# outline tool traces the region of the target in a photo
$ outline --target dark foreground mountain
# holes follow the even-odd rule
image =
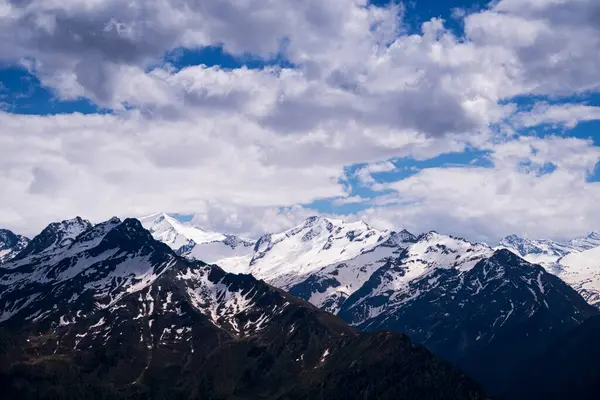
[[[514,392],[511,397],[516,399],[523,400],[535,398],[550,400],[575,399],[580,400],[594,400],[599,398],[600,390],[600,348],[600,317],[593,317],[569,332],[547,348],[542,355],[538,357],[523,369],[520,381],[514,387]]]
[[[477,384],[401,334],[388,332],[359,334],[340,319],[248,275],[230,275],[217,267],[179,257],[167,246],[154,240],[137,220],[113,220],[91,227],[84,220],[77,219],[50,227],[32,241],[23,252],[0,268],[0,385],[4,399],[385,399],[485,399]]]
[[[493,394],[504,396],[520,372],[520,366],[530,360],[552,343],[590,317],[598,314],[598,310],[590,305],[573,289],[555,276],[548,273],[540,266],[531,264],[507,250],[499,250],[470,267],[460,266],[428,269],[416,279],[406,282],[399,279],[405,274],[413,255],[410,246],[394,263],[390,263],[375,272],[367,283],[346,300],[338,315],[361,330],[375,331],[384,329],[405,332],[416,342],[424,345],[436,354],[458,366],[482,383]],[[437,251],[453,254],[451,249],[437,247]]]

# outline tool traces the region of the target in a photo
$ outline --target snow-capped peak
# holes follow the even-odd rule
[[[221,233],[211,232],[190,223],[183,223],[165,213],[156,213],[139,219],[143,227],[149,231],[155,239],[163,242],[175,250],[190,244],[189,242],[192,241],[196,244],[201,244],[226,240],[227,236]]]
[[[254,249],[254,255],[250,263],[249,272],[259,278],[281,287],[287,287],[297,282],[299,277],[305,276],[323,267],[353,258],[391,236],[389,232],[375,230],[362,221],[351,222],[347,223],[341,220],[322,217],[310,217],[300,225],[280,233],[265,235],[258,240]]]
[[[200,260],[210,264],[217,264],[228,271],[236,273],[246,272],[251,258],[255,242],[250,240],[231,235],[213,232],[204,229],[191,223],[183,223],[165,213],[158,213],[139,219],[142,226],[152,234],[153,238],[166,244],[176,251],[180,255],[190,259]]]
[[[554,263],[561,257],[575,250],[572,246],[568,244],[546,239],[527,239],[513,234],[508,236],[501,240],[498,249],[505,248],[512,251],[532,263],[548,266]]]
[[[49,224],[43,231],[32,239],[25,248],[18,256],[20,258],[34,254],[41,254],[49,252],[54,249],[68,246],[82,233],[92,228],[92,223],[79,217]]]
[[[408,266],[413,265],[411,273],[420,274],[425,272],[433,268],[455,268],[461,270],[468,270],[483,258],[490,257],[493,253],[493,249],[482,243],[473,243],[464,239],[438,233],[434,231],[419,236],[416,243],[408,247],[405,262]]]
[[[521,237],[515,234],[512,234],[505,237],[500,241],[499,246],[501,248],[507,248],[516,251],[519,255],[524,256],[531,254],[537,254],[543,252],[533,241],[526,238]]]
[[[55,223],[50,224],[46,229],[53,230],[53,232],[57,237],[60,241],[60,243],[64,243],[68,241],[72,241],[74,239],[80,234],[91,228],[92,224],[87,220],[82,219],[81,217],[75,217],[75,218]]]
[[[600,232],[596,232],[594,231],[583,237],[576,238],[569,241],[568,244],[574,249],[579,251],[583,251],[591,249],[600,246]]]
[[[29,239],[23,236],[16,234],[9,230],[0,229],[0,263],[5,262],[13,258],[26,247],[29,242]]]

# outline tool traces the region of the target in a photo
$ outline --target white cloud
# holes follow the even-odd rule
[[[112,104],[113,91],[118,90],[118,76],[124,68],[146,66],[159,60],[166,51],[181,47],[193,48],[221,44],[227,52],[240,55],[249,53],[268,58],[283,50],[294,61],[304,64],[314,64],[313,73],[327,73],[322,69],[345,63],[344,55],[359,52],[370,52],[372,46],[394,36],[398,11],[368,6],[365,0],[336,0],[325,2],[317,0],[289,1],[265,0],[232,1],[210,0],[111,0],[21,1],[3,0],[0,58],[7,60],[34,59],[33,67],[46,83],[53,85],[65,96],[86,95],[105,105]]]
[[[92,116],[75,115],[47,117],[31,117],[0,114],[3,129],[0,133],[0,184],[3,188],[3,195],[0,199],[1,219],[5,226],[33,232],[51,220],[79,214],[95,219],[102,219],[113,215],[142,214],[160,210],[172,212],[193,212],[208,201],[247,206],[274,207],[311,201],[316,198],[346,195],[344,189],[337,181],[343,173],[342,168],[331,165],[308,165],[301,167],[268,164],[260,142],[251,137],[254,129],[246,121],[201,119],[190,121],[148,121],[140,117]],[[243,124],[244,132],[238,132]]]
[[[354,196],[337,198],[332,200],[332,204],[336,206],[352,204],[358,204],[367,202],[370,200],[357,195]]]
[[[595,0],[554,0],[550,1],[530,0],[500,0],[489,10],[467,16],[465,20],[465,30],[469,38],[478,46],[493,46],[511,55],[510,62],[515,65],[514,80],[520,83],[522,93],[545,95],[567,95],[589,91],[594,91],[600,89],[600,76],[596,68],[600,60],[600,3]]]
[[[424,23],[419,33],[407,33],[402,25],[402,7],[375,8],[365,0],[239,1],[207,0],[61,0],[30,1],[4,0],[0,2],[0,61],[25,65],[61,98],[85,97],[118,111],[112,115],[19,116],[0,112],[0,188],[0,226],[31,233],[49,221],[78,214],[97,220],[116,215],[136,215],[158,211],[199,214],[199,219],[220,230],[253,235],[290,226],[314,211],[294,205],[331,197],[335,205],[366,202],[344,185],[344,166],[367,164],[356,173],[359,182],[367,186],[376,183],[376,173],[394,170],[390,160],[409,156],[422,161],[447,152],[460,152],[466,148],[490,150],[494,168],[429,168],[399,182],[374,186],[397,191],[369,201],[377,206],[359,215],[386,227],[446,230],[480,238],[493,238],[513,230],[546,236],[591,229],[596,221],[590,199],[598,195],[597,184],[584,181],[598,160],[597,148],[585,141],[525,138],[507,141],[505,136],[517,129],[545,124],[574,126],[580,121],[599,119],[598,107],[574,103],[551,105],[542,102],[528,112],[516,112],[513,96],[569,96],[599,89],[600,42],[597,1],[499,0],[482,11],[454,12],[453,16],[465,22],[465,37],[456,37],[438,18]],[[294,68],[224,69],[195,66],[179,70],[160,62],[165,52],[183,47],[192,49],[209,45],[222,45],[227,53],[270,58],[281,51]],[[551,175],[538,173],[548,162],[558,167]]]
[[[501,236],[515,232],[535,237],[548,237],[561,238],[578,235],[597,229],[600,224],[600,217],[595,211],[600,193],[600,183],[586,181],[588,174],[600,160],[600,148],[593,146],[591,142],[572,138],[543,138],[523,137],[518,140],[496,145],[492,154],[493,168],[474,167],[452,168],[428,168],[406,179],[388,184],[386,188],[395,190],[395,200],[403,205],[370,210],[362,214],[368,219],[372,214],[379,218],[386,218],[418,232],[433,229],[481,240],[495,241]],[[555,172],[545,174],[540,171],[548,162],[556,166]],[[530,168],[522,168],[522,163],[530,163]]]
[[[396,166],[392,162],[388,161],[384,161],[382,162],[372,163],[358,169],[354,174],[359,183],[363,185],[368,186],[376,182],[373,176],[374,173],[389,172],[396,170]]]
[[[526,127],[531,127],[546,124],[563,125],[568,128],[574,128],[582,121],[600,120],[600,107],[577,104],[568,104],[551,105],[547,103],[541,103],[535,105],[532,110],[518,113],[512,120],[517,126]]]
[[[291,136],[278,134],[235,112],[204,114],[177,119],[150,119],[136,111],[115,115],[83,115],[29,116],[0,113],[0,184],[4,191],[0,199],[0,221],[3,226],[31,235],[50,221],[80,215],[97,221],[114,216],[149,214],[157,210],[180,213],[196,213],[210,203],[221,203],[223,207],[276,208],[309,203],[318,199],[348,196],[347,188],[340,182],[344,176],[344,166],[394,154],[407,156],[416,151],[437,153],[458,142],[427,139],[417,136],[404,136],[396,145],[379,141],[372,136],[376,131],[363,132],[360,126],[348,126],[344,133],[351,140],[344,140],[341,132],[320,130]]]
[[[209,202],[204,209],[198,211],[191,220],[195,223],[218,232],[233,233],[249,238],[257,238],[266,233],[273,232],[279,232],[300,224],[308,217],[318,214],[314,210],[308,209],[298,205],[290,207],[279,208],[247,207],[228,206],[221,203],[217,203]]]

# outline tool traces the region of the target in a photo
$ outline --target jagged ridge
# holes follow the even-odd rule
[[[92,392],[116,398],[237,398],[241,399],[268,398],[304,399],[322,396],[347,399],[349,394],[364,398],[420,398],[479,399],[484,397],[477,385],[400,334],[361,335],[337,318],[247,275],[232,275],[215,266],[179,257],[167,246],[154,240],[138,221],[113,219],[87,230],[68,241],[54,241],[40,252],[30,252],[0,268],[0,305],[3,311],[0,339],[5,338],[0,355],[0,380],[7,398],[40,398],[40,393],[59,391],[67,383],[73,388],[63,396],[89,397]]]

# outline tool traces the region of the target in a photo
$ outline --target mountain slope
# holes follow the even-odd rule
[[[0,379],[5,399],[90,398],[205,399],[209,398],[254,399],[362,398],[485,399],[479,387],[459,372],[436,358],[401,334],[359,334],[340,319],[248,275],[229,274],[216,266],[179,257],[166,245],[157,241],[134,218],[121,221],[116,218],[90,228],[70,240],[44,247],[46,234],[31,241],[42,244],[0,268]],[[56,237],[64,236],[56,226],[52,230]]]
[[[343,262],[329,265],[322,268],[311,274],[300,282],[293,285],[289,288],[289,293],[304,299],[328,312],[337,313],[347,298],[364,284],[376,270],[389,263],[393,263],[401,251],[410,244],[416,241],[416,237],[406,231],[398,232],[392,232],[388,238],[353,258]]]
[[[432,284],[436,283],[436,276],[457,274],[470,269],[479,261],[492,255],[493,250],[485,245],[469,242],[463,239],[442,235],[434,232],[419,236],[416,242],[401,250],[395,259],[374,272],[361,288],[352,294],[338,314],[352,324],[360,326],[368,320],[375,318],[389,307],[393,309],[400,307],[406,302],[421,294],[419,290],[415,291],[415,282],[425,281]]]
[[[515,388],[512,398],[519,399],[543,398],[549,400],[569,399],[588,400],[597,399],[600,392],[600,347],[597,340],[600,336],[600,317],[593,317],[567,333],[558,340],[550,345],[542,354],[524,368],[519,383]]]
[[[516,366],[533,356],[540,349],[589,317],[599,313],[569,286],[537,265],[531,264],[507,250],[499,250],[469,266],[460,265],[449,268],[432,268],[416,279],[406,282],[401,279],[411,258],[410,247],[400,257],[397,263],[378,270],[366,284],[346,301],[338,315],[363,330],[387,329],[405,332],[415,341],[424,345],[437,354],[461,367],[500,396],[512,378]]]
[[[8,261],[13,258],[28,245],[29,239],[23,236],[14,233],[8,230],[4,229],[0,229],[0,264]]]
[[[559,269],[558,276],[573,287],[591,304],[600,307],[600,247],[595,247],[578,253],[572,253],[565,256],[558,260],[557,270]]]

